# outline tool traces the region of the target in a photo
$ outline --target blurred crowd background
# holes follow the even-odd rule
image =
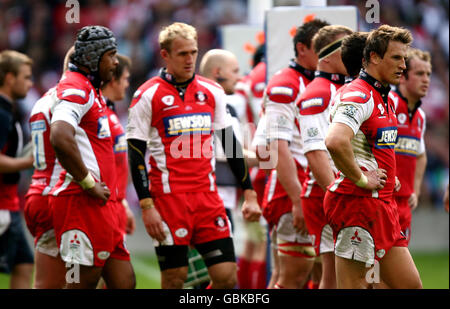
[[[77,30],[83,26],[95,24],[107,26],[114,32],[118,41],[118,52],[130,56],[133,62],[128,97],[116,107],[121,119],[126,124],[127,110],[131,95],[144,81],[155,75],[162,65],[157,38],[159,32],[162,27],[176,21],[186,22],[196,27],[199,35],[199,60],[208,49],[221,47],[220,26],[230,24],[246,24],[248,20],[248,0],[80,0],[80,23],[66,23],[66,14],[69,9],[66,3],[75,1],[57,0],[0,0],[0,50],[13,49],[28,54],[34,61],[33,71],[34,87],[21,103],[24,115],[24,124],[28,120],[27,116],[36,100],[47,90],[57,83],[62,73],[63,58],[69,47],[73,44]],[[368,9],[364,0],[328,0],[326,5],[356,5],[360,11],[359,30],[368,31],[384,23],[408,28],[414,35],[414,46],[432,53],[433,72],[428,95],[424,98],[422,106],[427,115],[426,140],[428,163],[421,196],[421,207],[442,208],[442,197],[449,178],[449,42],[449,0],[380,0],[380,23],[367,24],[365,17]],[[273,0],[273,6],[299,5],[300,0]],[[25,194],[30,177],[22,177],[21,193]],[[129,199],[135,199],[134,192],[130,185]]]

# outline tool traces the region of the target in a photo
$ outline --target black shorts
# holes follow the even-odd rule
[[[196,244],[195,247],[200,254],[201,254],[206,266],[209,267],[213,265],[225,262],[236,262],[235,255],[234,246],[232,238],[223,238],[200,244]],[[155,249],[158,259],[159,266],[161,271],[168,269],[188,266],[188,254],[189,246],[175,245],[173,246],[157,246]]]
[[[0,273],[11,273],[15,265],[22,264],[33,264],[34,262],[33,254],[26,238],[24,227],[21,218],[21,213],[17,211],[18,212],[10,212],[11,220],[10,224],[6,231],[0,236]]]

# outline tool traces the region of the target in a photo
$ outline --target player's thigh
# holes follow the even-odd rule
[[[370,285],[366,279],[366,275],[368,270],[365,263],[354,260],[336,256],[336,281],[338,289],[367,289]]]
[[[388,286],[395,289],[397,288],[404,289],[415,289],[422,288],[422,285],[418,271],[407,247],[392,247],[380,261],[380,269],[381,277]]]
[[[66,271],[65,264],[59,256],[51,256],[47,254],[42,253],[37,250],[35,252],[35,277],[34,288],[39,289],[59,289],[64,287],[65,281],[65,277]]]
[[[90,266],[86,266],[78,264],[75,264],[73,269],[72,269],[70,274],[66,274],[66,281],[65,289],[95,289],[100,278],[102,273],[102,267]]]
[[[131,262],[128,260],[122,260],[113,258],[109,258],[106,262],[103,268],[102,275],[109,289],[134,289],[136,284],[135,275]]]
[[[312,258],[301,257],[282,254],[278,254],[279,272],[280,276],[287,277],[293,277],[306,278],[310,273],[313,267],[314,263],[314,259]]]

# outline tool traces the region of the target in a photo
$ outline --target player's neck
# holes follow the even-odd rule
[[[104,85],[106,86],[102,88],[102,93],[104,97],[114,102],[117,101],[119,101],[118,97],[117,99],[114,93],[114,89],[108,84]]]
[[[401,94],[407,101],[409,111],[410,110],[414,110],[417,104],[420,100],[421,98],[411,95],[407,90],[401,83],[398,87]]]
[[[376,69],[371,66],[367,66],[367,67],[365,70],[367,73],[368,74],[379,82],[385,87],[388,87],[389,85],[389,83],[381,78],[381,74],[379,74],[379,73]]]
[[[4,97],[6,100],[7,101],[12,104],[13,103],[13,99],[12,96],[11,91],[10,91],[4,87],[0,87],[0,96]]]
[[[335,69],[331,63],[320,61],[317,67],[317,71],[319,71],[332,74],[339,74],[346,75],[339,72]]]
[[[294,61],[297,64],[303,68],[307,70],[315,72],[314,71],[316,70],[313,68],[309,68],[307,65],[306,61],[304,61],[302,57],[302,59],[295,58]]]

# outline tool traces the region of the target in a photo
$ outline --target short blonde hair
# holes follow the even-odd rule
[[[367,39],[366,45],[364,49],[364,59],[368,64],[370,61],[370,56],[371,52],[374,52],[383,58],[387,50],[390,41],[395,41],[400,42],[409,46],[412,43],[413,39],[412,35],[410,31],[404,28],[398,27],[394,27],[387,25],[383,25],[376,29],[371,31]]]
[[[159,40],[160,48],[166,50],[170,52],[171,45],[172,41],[178,37],[181,37],[185,39],[191,39],[197,41],[197,32],[194,27],[184,23],[176,22],[162,29],[159,35]]]
[[[411,68],[410,66],[412,58],[416,58],[422,61],[430,63],[430,68],[432,64],[431,59],[431,54],[427,51],[423,51],[419,49],[413,48],[409,48],[407,53],[407,57],[405,62],[406,68],[404,72],[405,77],[407,77],[408,72]]]
[[[25,64],[32,66],[33,62],[31,58],[24,54],[13,50],[5,50],[0,53],[0,86],[4,85],[4,80],[7,73],[12,73],[16,76],[19,72],[21,66]]]
[[[320,29],[313,37],[312,42],[315,54],[319,55],[320,51],[337,40],[335,39],[340,35],[349,35],[353,33],[353,30],[348,27],[340,25],[328,25],[330,26],[325,26]]]

